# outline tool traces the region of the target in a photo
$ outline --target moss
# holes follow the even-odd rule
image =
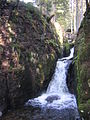
[[[87,110],[89,104],[85,103],[81,104],[79,104],[79,110],[82,111],[83,109],[83,111]]]
[[[70,49],[70,45],[67,41],[64,45],[66,47],[66,51],[69,51]]]
[[[90,57],[90,43],[88,43],[87,46],[86,51],[87,49],[87,56]]]
[[[46,40],[45,43],[48,44],[52,45],[56,47],[58,46],[58,45],[54,39],[49,39],[51,40]]]
[[[84,19],[79,30],[77,38],[75,44],[75,59],[76,57],[75,61],[77,73],[76,77],[77,81],[77,85],[78,99],[77,97],[78,101],[78,104],[81,115],[85,120],[89,120],[90,119],[89,115],[90,109],[90,66],[89,68],[90,60],[89,62],[90,58],[90,40],[89,42],[90,34],[88,25],[89,23],[87,15],[84,18]]]
[[[46,40],[45,43],[46,45],[50,45],[50,46],[54,47],[54,49],[58,51],[59,55],[61,53],[61,49],[58,42],[57,43],[55,39],[49,39],[51,40]]]
[[[33,12],[33,14],[39,16],[37,17],[41,18],[41,14],[40,11],[29,2],[30,3],[28,3],[25,5],[27,10],[32,14]]]
[[[55,66],[55,61],[56,57],[55,59],[55,54],[52,50],[52,52],[50,55],[49,54],[47,58],[47,53],[45,56],[41,56],[44,57],[44,61],[41,61],[41,59],[39,59],[36,71],[37,71],[37,78],[36,76],[37,80],[37,84],[36,82],[37,86],[41,86],[41,89],[46,87],[51,78],[51,77],[53,73],[53,69]]]
[[[16,13],[18,13],[15,9],[12,13],[12,15],[10,19],[13,23],[18,23],[18,15],[20,15]]]
[[[55,56],[53,52],[51,55],[51,61],[55,60]]]
[[[80,112],[87,112],[87,114],[90,109],[90,99],[86,101],[86,103],[79,104],[79,108]]]
[[[0,46],[0,52],[3,52],[3,48],[4,47]]]
[[[33,19],[31,13],[28,11],[25,17],[30,21],[33,22]]]
[[[90,98],[87,102],[90,106]]]
[[[81,41],[82,42],[78,44],[81,44],[79,45],[77,54],[78,60],[79,61],[82,63],[84,61],[88,59],[87,52],[86,45],[84,41],[86,39],[82,38]]]
[[[66,42],[65,40],[63,45],[64,47],[64,52],[65,56],[68,56],[70,52],[70,48],[74,47],[73,46],[73,43],[68,43],[67,39]]]
[[[20,2],[20,3],[16,11],[13,10],[12,12],[12,16],[9,21],[4,27],[5,32],[5,36],[7,36],[8,37],[4,37],[6,45],[4,51],[0,46],[0,50],[2,53],[0,56],[1,57],[7,59],[10,66],[7,72],[10,73],[10,83],[9,88],[11,92],[12,95],[9,95],[13,102],[14,103],[16,99],[14,99],[16,95],[18,101],[22,100],[21,101],[31,98],[29,97],[35,97],[40,91],[41,90],[46,87],[47,83],[49,83],[50,80],[55,67],[56,60],[58,56],[58,53],[62,52],[60,50],[59,41],[56,34],[53,30],[50,22],[49,25],[41,13],[36,8],[29,4],[26,5]],[[4,24],[2,19],[4,18],[5,13],[2,18],[0,22],[1,27],[3,27]],[[7,54],[7,51],[9,51],[9,54]],[[2,64],[2,61],[0,61],[0,64]],[[20,83],[20,87],[18,83],[18,81]],[[19,102],[16,103],[18,104],[17,107],[19,104]],[[8,13],[9,10],[7,10],[7,13]],[[5,12],[6,10],[5,11],[2,12]],[[15,93],[14,91],[15,89]]]
[[[88,79],[88,85],[90,88],[90,79]]]

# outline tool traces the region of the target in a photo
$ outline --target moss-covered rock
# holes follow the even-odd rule
[[[75,55],[77,56],[75,56],[77,59],[75,61],[77,72],[76,78],[77,80],[77,84],[78,100],[78,104],[81,115],[85,120],[89,120],[90,118],[90,101],[89,103],[90,99],[90,10],[89,8],[88,13],[87,11],[83,20],[80,28],[78,33],[75,45]]]
[[[3,10],[1,17],[0,15],[0,111],[2,111],[7,107],[17,107],[20,105],[24,104],[24,102],[28,100],[28,99],[37,95],[43,90],[47,87],[48,82],[49,82],[54,71],[55,64],[57,59],[60,52],[58,37],[53,30],[52,25],[47,23],[47,22],[40,12],[29,3],[30,4],[25,4],[20,2],[18,8],[16,9],[9,9],[11,8],[10,4],[4,9]],[[5,108],[1,106],[1,105],[5,106]]]

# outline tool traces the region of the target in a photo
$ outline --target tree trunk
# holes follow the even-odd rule
[[[88,8],[88,0],[86,0],[86,8]]]
[[[71,33],[73,33],[73,19],[74,15],[73,17],[74,7],[74,0],[71,0]]]
[[[78,0],[75,0],[75,6],[74,19],[74,33],[77,33],[78,32],[79,24],[78,9]]]

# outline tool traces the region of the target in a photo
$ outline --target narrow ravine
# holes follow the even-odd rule
[[[49,110],[54,111],[52,110],[57,111],[66,111],[66,114],[69,109],[70,112],[73,111],[73,117],[72,114],[70,118],[70,113],[67,117],[67,115],[64,116],[66,116],[65,120],[79,120],[79,117],[77,105],[75,96],[69,92],[66,82],[67,73],[69,68],[70,63],[71,64],[74,53],[74,49],[73,47],[70,51],[70,55],[67,57],[61,58],[63,59],[58,59],[56,66],[55,72],[50,83],[49,84],[47,89],[45,93],[44,93],[40,96],[36,98],[28,100],[28,103],[27,101],[26,106],[33,106],[35,108],[39,107],[40,108],[45,111]],[[56,120],[60,119],[60,118],[55,117]],[[61,117],[61,119],[61,120],[65,118]],[[63,116],[63,115],[64,114],[60,115]],[[37,117],[36,119],[38,119]]]

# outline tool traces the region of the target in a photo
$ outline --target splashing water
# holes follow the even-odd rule
[[[33,99],[28,100],[28,103],[27,101],[26,105],[30,105],[35,107],[38,106],[42,108],[58,109],[64,109],[66,108],[77,109],[77,105],[75,96],[72,94],[70,94],[66,83],[66,77],[68,70],[69,66],[72,61],[71,59],[73,58],[74,50],[74,49],[73,47],[70,51],[70,55],[67,57],[61,58],[63,59],[58,59],[56,66],[55,72],[50,83],[49,83],[46,93],[45,93],[38,97]]]

